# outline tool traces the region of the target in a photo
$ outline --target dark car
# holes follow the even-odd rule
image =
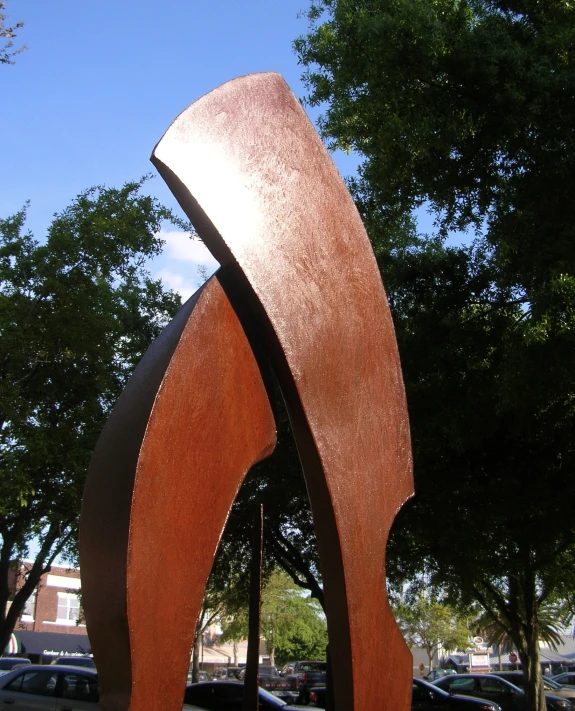
[[[198,681],[201,682],[208,681],[212,680],[212,676],[207,672],[203,670],[199,670],[198,675]],[[189,670],[187,678],[187,683],[192,683],[193,671]]]
[[[63,665],[80,667],[89,668],[95,669],[96,666],[92,658],[88,656],[75,656],[63,656],[58,658],[51,662],[52,665]]]
[[[411,710],[416,711],[501,711],[499,704],[481,699],[470,697],[452,695],[421,679],[413,679]],[[325,708],[326,702],[326,687],[316,687],[310,691],[310,706]]]
[[[193,704],[209,711],[220,711],[224,709],[228,711],[242,711],[244,687],[243,683],[238,681],[231,681],[221,680],[187,685],[183,702],[187,704]],[[259,687],[259,710],[264,711],[275,711],[280,708],[284,711],[291,711],[297,707],[289,706],[284,701]]]
[[[450,675],[434,681],[433,685],[445,690],[452,694],[461,694],[485,699],[499,704],[503,711],[526,711],[527,705],[525,692],[510,682],[493,674],[478,674],[466,674]],[[573,711],[573,705],[568,699],[552,696],[546,696],[547,707],[548,711]]]
[[[310,698],[309,705],[315,707],[324,709],[326,705],[326,687],[316,687],[310,691]]]
[[[82,709],[86,711],[97,711],[99,699],[97,673],[93,669],[65,666],[25,665],[0,677],[0,704],[2,708],[10,706],[21,711],[36,710],[54,711],[56,709]]]
[[[221,667],[214,670],[213,679],[239,679],[241,674],[246,667]]]
[[[568,672],[552,676],[551,679],[556,682],[563,686],[575,686],[575,672]]]
[[[299,692],[292,692],[292,683],[290,679],[286,679],[280,675],[276,667],[268,665],[258,665],[258,683],[260,687],[287,702],[293,703],[299,696]],[[243,682],[246,676],[246,668],[242,667],[238,675],[237,679]]]
[[[266,665],[260,664],[258,667],[258,677],[276,677],[280,676],[279,672],[275,666]],[[235,676],[237,679],[242,680],[245,678],[246,671],[246,667],[241,667]]]
[[[453,695],[435,685],[420,679],[413,679],[412,696],[412,702],[411,707],[412,711],[442,710],[451,711],[501,711],[501,707],[496,702],[469,696]]]
[[[2,657],[0,660],[0,675],[3,675],[12,670],[20,666],[30,665],[31,664],[30,660],[26,658],[12,657]]]
[[[569,699],[573,702],[575,698],[575,689],[564,688],[559,684],[551,679],[543,677],[543,681],[544,691],[546,696],[556,696]],[[525,681],[523,672],[519,671],[506,671],[498,672],[494,672],[494,674],[510,682],[519,688],[525,690]]]
[[[432,669],[423,679],[429,682],[432,682],[437,679],[447,675],[456,673],[458,673],[451,669]]]

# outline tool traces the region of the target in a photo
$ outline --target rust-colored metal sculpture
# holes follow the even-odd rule
[[[209,248],[223,266],[213,283],[221,286],[216,307],[195,330],[197,334],[231,304],[250,339],[261,339],[281,383],[305,473],[316,529],[325,588],[336,710],[371,708],[383,711],[406,711],[410,700],[412,663],[386,598],[384,560],[388,531],[399,508],[413,492],[408,420],[394,332],[383,286],[365,230],[344,184],[306,115],[281,77],[272,73],[238,78],[202,98],[178,117],[154,151],[152,159]],[[170,367],[166,377],[179,377],[178,392],[160,389],[165,414],[154,419],[154,408],[138,461],[136,477],[126,477],[126,493],[134,486],[134,503],[111,515],[123,532],[122,544],[130,549],[123,574],[128,586],[124,637],[132,655],[126,663],[125,648],[118,689],[130,678],[132,691],[123,691],[116,707],[111,684],[101,673],[103,709],[127,709],[126,699],[131,698],[131,711],[177,709],[177,694],[158,701],[145,677],[157,675],[157,666],[140,646],[152,648],[156,658],[167,650],[173,617],[158,606],[159,626],[148,628],[149,600],[139,593],[151,576],[146,554],[131,539],[159,552],[156,569],[166,567],[161,558],[173,545],[181,555],[183,548],[167,535],[164,550],[158,540],[169,526],[177,537],[188,536],[197,523],[155,505],[158,496],[182,497],[182,486],[191,492],[205,476],[179,459],[187,457],[183,446],[172,456],[170,443],[176,439],[195,451],[220,420],[208,402],[200,405],[207,421],[204,433],[179,434],[188,421],[176,413],[192,393],[184,393],[190,367],[214,373],[210,356],[196,368],[183,353]],[[187,609],[193,616],[225,520],[224,507],[229,509],[246,467],[271,449],[272,439],[262,386],[251,390],[259,409],[245,417],[261,433],[244,457],[234,447],[248,435],[245,429],[233,439],[227,465],[220,467],[216,485],[223,493],[217,522],[209,533],[209,556],[190,575]],[[100,624],[111,629],[116,624],[97,599],[104,584],[97,579],[106,559],[96,540],[98,508],[105,491],[110,444],[105,430],[91,468],[82,523],[82,565],[88,629],[92,637]],[[228,375],[220,398],[235,397]],[[171,423],[169,397],[179,396],[175,418]],[[140,387],[137,379],[123,397],[129,403]],[[236,352],[228,343],[221,359],[236,359]],[[202,347],[186,352],[190,359],[202,359]],[[208,467],[214,452],[205,452],[201,462]],[[194,399],[208,394],[191,386]],[[168,642],[160,650],[159,628]],[[179,462],[177,477],[166,475]],[[216,337],[210,335],[208,352],[213,350]],[[163,464],[169,451],[172,463],[168,469]],[[250,359],[242,345],[246,367]]]
[[[239,322],[215,276],[185,306],[143,358],[108,420],[91,462],[82,509],[80,547],[83,600],[89,635],[99,674],[101,711],[167,711],[181,708],[196,620],[199,615],[205,586],[227,516],[247,470],[275,447],[275,427],[267,396],[254,356]]]

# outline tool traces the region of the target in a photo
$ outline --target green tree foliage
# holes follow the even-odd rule
[[[192,658],[192,681],[196,683],[199,679],[202,634],[217,621],[222,623],[226,631],[225,640],[233,642],[237,652],[236,644],[247,636],[247,604],[250,592],[250,570],[251,540],[240,537],[228,536],[220,544],[206,588],[199,617],[196,626]],[[237,658],[234,663],[237,667]]]
[[[465,623],[453,608],[448,605],[420,594],[413,600],[404,599],[393,608],[396,619],[406,641],[410,647],[419,647],[425,650],[428,656],[430,671],[433,667],[433,659],[438,660],[440,652],[460,650],[464,651],[468,648],[470,640],[470,633]]]
[[[319,0],[311,5],[309,33],[295,42],[305,71],[310,103],[326,108],[319,125],[330,146],[357,151],[363,162],[350,184],[377,253],[396,323],[412,426],[417,495],[398,516],[388,551],[390,570],[396,581],[413,578],[424,569],[429,583],[466,603],[475,600],[507,631],[521,658],[532,710],[544,710],[538,649],[543,611],[565,599],[574,587],[575,529],[570,511],[575,491],[573,472],[575,386],[573,368],[575,321],[575,256],[573,191],[575,74],[573,50],[575,8],[568,2],[433,0]],[[435,234],[423,237],[414,230],[413,209],[426,205],[435,216]],[[466,230],[467,245],[455,246],[447,237]]]
[[[277,571],[270,578],[262,594],[261,625],[262,636],[266,643],[271,663],[283,665],[287,661],[300,658],[325,659],[325,652],[327,644],[327,626],[320,606],[310,598],[305,598],[293,583],[286,573]]]
[[[262,592],[261,621],[261,635],[266,644],[272,665],[281,665],[290,660],[301,658],[324,659],[327,642],[327,627],[321,608],[317,602],[308,597],[304,597],[285,572],[276,570],[270,576]],[[236,641],[247,638],[248,620],[245,606],[231,610],[231,614],[223,615],[223,640]]]
[[[16,36],[16,32],[24,26],[24,22],[19,22],[12,26],[6,25],[5,22],[7,16],[4,12],[5,6],[5,0],[0,0],[0,63],[5,64],[14,64],[13,57],[26,49],[25,45],[17,49],[13,49],[13,40]]]
[[[62,213],[55,215],[44,241],[38,243],[25,228],[26,210],[0,222],[0,530],[0,649],[4,647],[27,599],[57,555],[72,551],[77,534],[79,509],[88,462],[104,422],[132,370],[154,338],[180,307],[180,296],[163,289],[161,282],[151,279],[144,263],[161,252],[160,226],[164,220],[175,221],[170,211],[140,192],[142,181],[126,184],[122,189],[93,188],[79,195]],[[41,547],[6,615],[6,604],[14,591],[8,580],[14,560],[27,554],[30,541],[35,538]]]
[[[562,641],[561,633],[571,618],[571,615],[562,600],[562,605],[542,604],[538,612],[539,638],[553,648],[557,647]],[[489,611],[483,610],[479,617],[473,621],[473,626],[481,636],[485,638],[490,645],[504,652],[510,652],[515,650],[515,644],[499,617],[491,615]]]
[[[538,641],[542,636],[542,612],[558,602],[574,583],[572,570],[575,559],[575,530],[569,519],[569,500],[573,493],[573,427],[567,404],[575,389],[561,346],[562,337],[535,341],[531,336],[537,318],[515,302],[511,290],[494,286],[493,275],[497,273],[492,254],[477,246],[456,248],[429,245],[395,262],[396,275],[406,286],[392,292],[413,433],[416,496],[397,517],[388,549],[389,571],[398,585],[424,570],[430,583],[438,590],[448,590],[453,601],[480,603],[491,620],[497,620],[512,640],[531,682],[536,686],[540,670]],[[563,371],[562,379],[554,368],[556,362]],[[559,485],[568,498],[557,495]]]
[[[290,576],[294,584],[307,591],[324,607],[324,602],[314,528],[307,491],[297,450],[279,387],[270,375],[270,390],[272,394],[277,431],[277,445],[272,455],[255,466],[248,475],[233,506],[224,535],[222,545],[236,551],[236,556],[248,561],[251,536],[251,524],[255,507],[263,503],[264,515],[264,579],[268,578],[275,567],[279,566]]]

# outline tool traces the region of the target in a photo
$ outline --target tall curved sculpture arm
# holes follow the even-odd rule
[[[215,275],[185,305],[144,356],[110,416],[92,458],[84,494],[80,534],[83,603],[90,639],[99,673],[100,711],[180,711],[193,638],[207,579],[228,513],[247,470],[256,462],[270,454],[275,445],[275,425],[261,375],[245,334]]]
[[[336,708],[348,710],[368,708],[392,711],[407,709],[411,692],[412,660],[392,616],[386,597],[384,563],[388,531],[399,508],[413,492],[410,438],[404,390],[393,327],[383,286],[367,235],[347,189],[301,106],[278,74],[258,74],[230,81],[193,104],[174,121],[153,152],[152,160],[215,257],[224,265],[221,282],[247,330],[254,322],[267,336],[267,345],[282,384],[304,468],[317,533],[327,608]]]

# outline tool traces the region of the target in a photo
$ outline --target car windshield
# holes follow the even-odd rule
[[[258,672],[260,676],[278,676],[278,672],[276,668],[271,666],[262,666],[260,667],[259,668],[259,672]]]
[[[561,685],[560,684],[553,680],[548,678],[544,678],[544,685],[548,685],[550,688],[555,689],[561,689]]]

